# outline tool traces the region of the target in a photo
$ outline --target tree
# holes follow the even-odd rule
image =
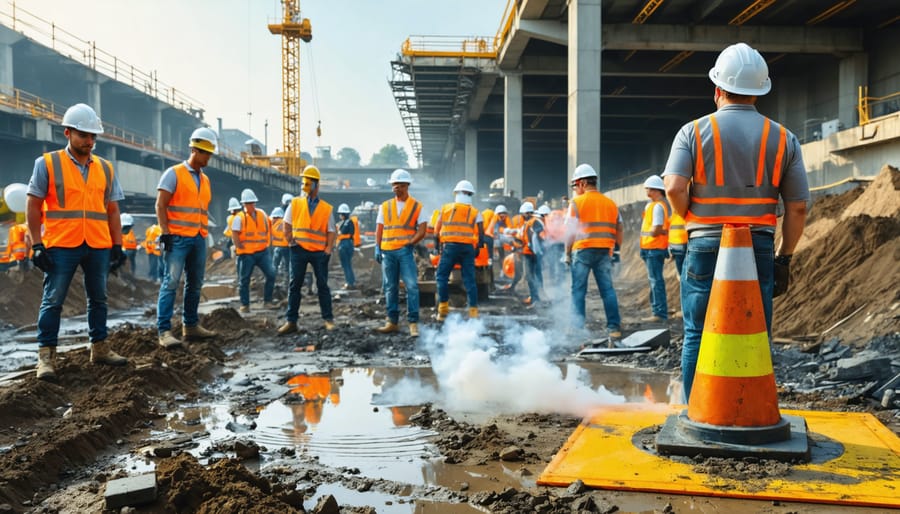
[[[374,154],[369,164],[370,167],[400,167],[404,168],[409,167],[408,160],[408,156],[405,149],[393,144],[387,144]]]
[[[337,165],[341,167],[353,168],[360,167],[361,159],[359,152],[355,149],[350,147],[342,147],[337,153]]]

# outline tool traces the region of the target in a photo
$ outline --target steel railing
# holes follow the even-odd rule
[[[513,0],[507,0],[500,26],[494,36],[432,36],[416,35],[408,37],[401,46],[401,52],[404,56],[427,57],[444,57],[496,59],[512,28],[516,14],[517,2]]]
[[[859,125],[863,126],[869,123],[872,118],[872,110],[873,106],[882,106],[884,111],[874,116],[879,116],[900,110],[900,102],[894,101],[900,98],[900,92],[896,92],[882,97],[872,97],[868,96],[868,86],[859,86],[858,105]]]

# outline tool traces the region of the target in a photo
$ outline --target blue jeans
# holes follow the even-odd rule
[[[663,277],[663,266],[667,257],[668,250],[654,249],[640,249],[640,256],[645,263],[647,269],[650,286],[651,298],[651,308],[654,315],[663,319],[667,319],[668,315],[666,291],[665,281]]]
[[[674,246],[670,246],[669,251],[673,258],[675,263],[677,273],[679,277],[681,277],[686,251],[686,245],[678,245]]]
[[[536,302],[541,301],[540,292],[543,286],[542,260],[541,256],[533,254],[523,254],[525,262],[526,274],[526,280],[529,288],[529,292],[532,302]]]
[[[684,402],[688,401],[692,387],[707,309],[718,254],[720,237],[698,237],[689,239],[681,281],[681,296],[684,325],[684,339],[682,353],[682,371]],[[768,234],[753,234],[752,238],[765,318],[768,331],[771,335],[771,324],[774,286],[774,237]]]
[[[352,260],[354,253],[354,247],[351,240],[345,240],[340,242],[338,247],[340,262],[345,278],[345,282],[350,286],[354,286],[356,281],[355,275],[352,266]]]
[[[136,258],[137,250],[124,250],[128,260],[128,264],[132,275],[135,275],[136,267]]]
[[[47,248],[47,252],[53,263],[50,273],[44,273],[43,293],[38,316],[38,342],[40,347],[56,346],[57,342],[62,309],[70,284],[78,267],[82,267],[84,287],[87,299],[87,315],[90,342],[104,341],[108,336],[107,321],[107,281],[110,259],[110,249],[91,249],[86,243],[76,248],[65,248],[55,247]]]
[[[477,307],[478,301],[475,274],[475,248],[471,243],[444,243],[436,273],[436,283],[439,302],[449,302],[449,277],[455,264],[460,263],[462,281],[467,294],[467,302],[469,307]]]
[[[612,283],[610,252],[608,248],[587,248],[573,251],[571,267],[572,281],[571,287],[575,318],[572,325],[578,328],[583,328],[585,323],[585,301],[589,276],[592,270],[604,307],[608,330],[619,330],[621,326],[621,321],[616,294]]]
[[[411,323],[419,323],[419,293],[417,271],[412,245],[395,250],[382,250],[382,286],[385,295],[388,319],[393,323],[397,323],[399,319],[399,279],[404,282],[407,293],[407,320]]]
[[[283,267],[285,276],[289,276],[289,265],[290,257],[289,246],[282,247],[272,246],[273,260],[273,265],[276,275],[280,274]]]
[[[241,305],[249,305],[250,301],[249,286],[254,267],[259,267],[265,277],[264,294],[263,298],[265,302],[272,302],[275,280],[275,271],[272,262],[272,258],[268,248],[255,253],[238,255],[240,275],[239,294]]]
[[[547,250],[542,259],[546,266],[551,283],[555,286],[559,285],[563,282],[565,275],[565,270],[561,260],[565,251],[565,247],[563,243],[551,243],[547,245]]]
[[[160,256],[152,254],[147,254],[148,258],[148,278],[155,282],[160,280],[161,274],[160,272],[161,268],[159,265],[160,261]]]
[[[319,303],[322,319],[329,321],[333,320],[331,293],[327,283],[328,275],[328,267],[330,256],[323,251],[309,251],[299,246],[290,246],[290,279],[286,320],[290,322],[297,322],[299,315],[299,309],[302,297],[301,291],[306,273],[307,265],[311,265],[313,273],[315,277]]]
[[[192,237],[172,235],[172,249],[163,253],[161,263],[164,267],[164,272],[158,298],[158,317],[157,324],[159,333],[170,330],[177,290],[184,272],[186,278],[183,293],[183,301],[182,318],[184,326],[196,326],[199,322],[198,309],[202,285],[204,280],[206,259],[206,238],[198,234]]]

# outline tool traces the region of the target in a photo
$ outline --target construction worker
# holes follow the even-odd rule
[[[91,346],[90,362],[118,366],[125,365],[127,360],[112,350],[107,341],[107,278],[111,263],[122,265],[124,257],[118,203],[124,196],[111,163],[92,153],[98,135],[104,133],[101,120],[90,106],[79,103],[67,108],[61,123],[68,143],[65,149],[46,153],[36,159],[27,192],[26,217],[33,254],[33,264],[44,272],[43,294],[38,317],[39,362],[37,368],[37,379],[52,379],[56,378],[56,349],[62,308],[72,279],[79,265],[84,273],[84,286],[87,299],[87,316]]]
[[[294,197],[295,196],[289,193],[284,193],[281,198],[281,205],[282,208],[285,213],[287,209],[290,205]]]
[[[548,272],[550,283],[555,285],[564,283],[565,273],[564,263],[565,247],[565,211],[561,209],[551,209],[549,205],[543,204],[537,211],[541,216],[544,228],[545,255],[543,261]]]
[[[182,342],[173,335],[171,324],[177,288],[184,272],[185,278],[182,314],[182,335],[184,339],[207,339],[217,336],[215,332],[204,328],[199,323],[198,309],[205,271],[208,228],[208,209],[211,199],[211,188],[209,178],[203,171],[217,147],[217,135],[211,129],[202,127],[193,131],[189,140],[190,155],[187,160],[167,169],[160,178],[156,203],[156,213],[161,230],[159,244],[164,264],[164,272],[159,294],[157,312],[157,326],[160,345],[166,349],[180,346]]]
[[[288,276],[289,260],[290,255],[289,251],[288,240],[284,231],[284,210],[280,207],[276,207],[272,212],[270,216],[271,226],[273,261],[273,268],[276,274],[276,279],[279,274],[283,267],[285,277]]]
[[[684,323],[684,340],[682,352],[682,377],[685,402],[690,395],[716,262],[722,224],[750,224],[753,245],[767,328],[771,334],[772,298],[787,291],[791,256],[803,232],[810,195],[800,147],[797,137],[781,125],[760,114],[755,107],[757,97],[767,94],[771,88],[767,64],[759,52],[743,42],[724,48],[708,75],[714,85],[715,112],[684,125],[675,136],[663,176],[667,195],[673,210],[684,218],[688,235],[687,249],[681,281],[681,300]],[[776,210],[779,196],[785,205],[780,244],[775,248]]]
[[[508,210],[505,205],[501,204],[496,207],[492,221],[487,225],[486,236],[494,240],[491,248],[496,248],[499,262],[503,262],[506,252],[505,245],[502,241],[504,234],[504,230],[510,226],[510,221],[508,215]]]
[[[355,243],[358,239],[358,226],[350,217],[350,208],[346,203],[342,203],[338,208],[337,212],[340,218],[340,222],[337,226],[338,240],[338,247],[340,262],[345,278],[345,282],[343,288],[345,290],[354,288],[356,280],[352,265],[352,260],[355,249]]]
[[[308,264],[315,275],[320,310],[325,329],[329,331],[334,330],[331,293],[327,283],[329,261],[333,250],[336,237],[335,221],[332,215],[332,206],[318,197],[321,173],[316,166],[309,165],[301,173],[304,196],[293,197],[285,213],[285,233],[290,242],[290,280],[286,321],[277,331],[280,336],[298,331],[297,321],[301,299],[301,291]]]
[[[663,277],[663,268],[665,261],[668,257],[668,242],[669,210],[665,200],[665,196],[663,180],[658,175],[652,175],[644,181],[645,193],[650,200],[645,207],[640,235],[640,256],[646,265],[650,286],[650,293],[652,316],[642,318],[642,322],[661,323],[666,321],[668,316],[666,290],[665,281]]]
[[[684,219],[681,215],[674,212],[671,213],[668,240],[668,249],[670,254],[674,261],[679,278],[682,273],[682,269],[685,256],[688,237]]]
[[[29,260],[28,260],[30,248],[27,241],[28,228],[26,223],[18,223],[11,226],[8,235],[8,251],[10,255],[10,263],[15,262],[19,270],[25,271],[29,269]]]
[[[519,213],[523,216],[523,223],[519,235],[522,248],[522,253],[525,263],[526,279],[529,289],[529,296],[522,302],[527,306],[532,307],[541,301],[540,294],[543,284],[542,259],[544,253],[543,236],[544,228],[541,217],[537,215],[532,202],[526,200],[520,207]]]
[[[241,204],[236,197],[230,197],[227,208],[228,216],[227,215],[225,226],[223,230],[223,234],[226,238],[225,246],[229,249],[231,258],[235,258],[236,254],[233,243],[232,234],[232,223],[236,215],[243,210]]]
[[[436,272],[436,283],[439,302],[437,320],[442,322],[449,314],[449,277],[454,265],[459,264],[464,288],[466,292],[470,318],[478,318],[478,295],[475,274],[475,257],[478,250],[482,245],[484,236],[482,216],[472,204],[475,191],[472,183],[466,180],[460,180],[454,188],[455,202],[444,205],[435,227],[436,247],[440,249],[440,259]]]
[[[250,281],[254,268],[258,266],[265,278],[263,300],[263,308],[274,308],[273,296],[275,281],[275,273],[269,248],[271,240],[271,225],[267,216],[262,210],[255,207],[258,199],[253,190],[248,188],[241,191],[241,201],[244,210],[235,215],[231,225],[232,239],[239,263],[238,268],[240,272],[239,283],[240,313],[250,313]]]
[[[376,219],[376,233],[375,258],[382,266],[382,284],[386,300],[387,318],[385,325],[376,330],[381,333],[390,333],[399,331],[399,281],[403,280],[407,295],[407,314],[410,336],[418,337],[419,303],[418,272],[414,255],[414,247],[425,237],[428,220],[425,216],[422,204],[411,196],[408,191],[412,178],[408,171],[401,169],[395,169],[389,178],[395,197],[382,203]]]
[[[123,240],[123,249],[127,257],[131,274],[135,276],[136,264],[136,257],[138,244],[136,236],[133,229],[134,227],[134,217],[127,213],[122,213],[120,216],[120,220],[122,228]]]
[[[615,338],[622,337],[621,322],[616,293],[613,286],[611,274],[611,259],[615,245],[621,245],[623,234],[623,225],[616,204],[597,189],[598,175],[592,166],[582,163],[574,171],[571,183],[576,196],[571,201],[565,223],[568,236],[566,247],[566,262],[571,266],[572,284],[571,288],[574,311],[573,329],[580,331],[585,328],[585,301],[590,273],[593,272],[604,307],[608,336]]]
[[[145,231],[145,238],[143,243],[148,259],[148,276],[152,281],[160,283],[164,274],[164,264],[161,258],[161,252],[159,246],[159,238],[162,233],[161,227],[157,224],[152,224]]]
[[[491,266],[493,268],[494,241],[492,236],[487,236],[488,229],[493,223],[496,214],[494,210],[489,208],[487,208],[481,211],[483,219],[483,226],[485,230],[484,244],[487,249],[487,254],[490,260]]]

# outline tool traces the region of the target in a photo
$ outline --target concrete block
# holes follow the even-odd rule
[[[853,380],[871,377],[874,377],[880,380],[891,373],[891,364],[890,358],[885,357],[881,357],[874,353],[866,352],[865,354],[861,354],[854,357],[844,358],[838,360],[835,367],[829,370],[828,374],[830,379],[835,380]]]
[[[140,475],[108,481],[104,496],[107,509],[118,509],[125,506],[141,505],[155,501],[157,496],[157,487],[155,473],[149,473]]]

